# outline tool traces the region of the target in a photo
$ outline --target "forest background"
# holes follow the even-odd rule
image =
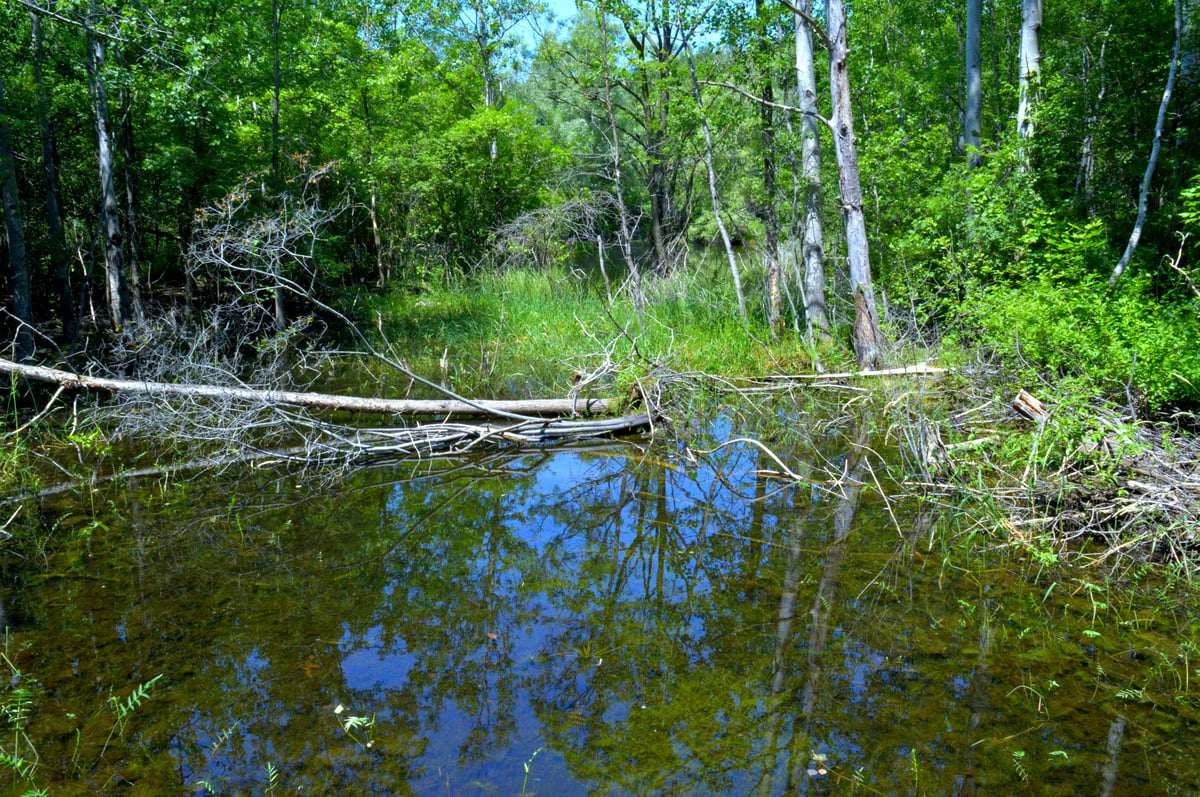
[[[583,262],[603,271],[608,297],[634,306],[640,325],[657,286],[672,284],[759,339],[775,341],[809,364],[854,338],[860,365],[883,364],[886,340],[940,347],[943,358],[978,357],[1117,400],[1143,415],[1191,409],[1200,393],[1200,317],[1192,229],[1200,220],[1195,127],[1198,94],[1193,2],[1072,0],[1043,9],[1040,0],[794,2],[584,2],[562,20],[534,0],[371,2],[284,0],[246,4],[204,2],[52,3],[6,0],[0,13],[0,147],[5,207],[6,339],[13,358],[63,362],[86,355],[135,376],[172,330],[239,328],[224,341],[258,342],[335,308],[371,327],[401,318],[417,296],[468,290],[513,267],[537,270],[554,284]],[[848,94],[832,105],[839,75],[848,64]],[[864,353],[858,312],[877,336]]]

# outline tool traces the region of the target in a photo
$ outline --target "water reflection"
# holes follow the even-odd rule
[[[29,732],[43,758],[37,777],[60,795],[132,789],[145,793],[258,793],[359,794],[792,794],[863,793],[1006,794],[1018,789],[1059,793],[1177,793],[1197,789],[1196,764],[1179,740],[1196,720],[1197,700],[1182,684],[1195,627],[1133,603],[1106,621],[1084,591],[1054,590],[989,545],[930,551],[934,516],[927,506],[882,502],[875,484],[869,424],[850,422],[841,433],[798,442],[790,453],[813,481],[784,487],[758,449],[730,447],[703,459],[618,444],[459,463],[414,463],[361,473],[334,487],[258,472],[169,486],[131,484],[88,496],[86,507],[51,506],[32,521],[55,540],[39,559],[5,561],[3,603],[14,662],[41,683]],[[162,672],[165,676],[123,735],[110,740],[110,702]],[[1139,699],[1119,696],[1130,683],[1143,684]]]

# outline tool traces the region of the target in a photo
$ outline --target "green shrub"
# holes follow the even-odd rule
[[[1046,377],[1068,379],[1081,389],[1125,401],[1131,399],[1143,409],[1154,410],[1173,402],[1191,402],[1200,399],[1200,316],[1191,302],[1158,298],[1152,293],[1146,279],[1126,278],[1113,287],[1096,274],[1071,279],[1051,269],[1022,284],[991,287],[967,313],[982,342],[1012,367],[1033,369]]]

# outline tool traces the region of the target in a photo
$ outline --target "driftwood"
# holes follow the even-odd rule
[[[836,373],[797,374],[787,375],[770,375],[756,378],[756,381],[772,382],[785,381],[814,381],[895,376],[941,376],[949,373],[949,369],[944,367],[932,366],[925,362],[921,362],[913,365],[886,369],[852,371]]]
[[[652,427],[652,420],[648,412],[614,418],[586,420],[533,420],[501,425],[484,423],[464,424],[446,422],[394,428],[348,429],[325,428],[320,438],[308,447],[306,458],[359,461],[386,458],[459,456],[485,447],[538,445],[566,440],[576,441],[637,432]]]
[[[1013,409],[1026,418],[1040,424],[1044,423],[1049,417],[1049,410],[1040,400],[1022,388],[1012,402]]]
[[[14,374],[28,379],[55,384],[70,389],[84,389],[110,393],[130,392],[164,397],[201,398],[243,401],[329,410],[391,415],[481,417],[498,415],[543,416],[606,415],[616,409],[616,403],[607,399],[540,399],[499,401],[386,399],[291,391],[260,390],[227,386],[153,382],[92,377],[52,368],[21,364],[0,357],[0,373]]]

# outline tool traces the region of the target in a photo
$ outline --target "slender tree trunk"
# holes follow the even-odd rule
[[[1149,194],[1163,135],[1167,112],[1173,91],[1179,64],[1183,23],[1181,0],[1174,0],[1174,42],[1168,76],[1157,117],[1151,151],[1139,193],[1138,214],[1125,251],[1114,269],[1110,278],[1110,284],[1114,284],[1124,271],[1138,245],[1145,221]]]
[[[968,167],[975,168],[981,163],[982,95],[982,56],[981,49],[982,27],[982,0],[967,0],[965,63],[965,99],[963,123],[963,141],[967,154]]]
[[[685,41],[684,47],[705,142],[705,162],[714,216],[728,259],[734,284],[739,314],[743,321],[747,320],[747,314],[739,269],[736,256],[722,216],[714,166],[712,138],[704,108],[702,96],[689,44]]]
[[[1021,37],[1019,55],[1019,100],[1017,118],[1017,131],[1020,138],[1025,141],[1032,139],[1034,131],[1034,116],[1033,111],[1034,97],[1040,85],[1040,68],[1041,64],[1040,41],[1040,32],[1043,14],[1043,0],[1023,0]],[[1026,161],[1029,153],[1023,153],[1022,161]]]
[[[131,310],[136,323],[140,324],[144,322],[139,276],[140,268],[138,245],[138,213],[136,172],[134,166],[135,151],[134,151],[132,98],[126,89],[122,89],[119,94],[122,111],[121,133],[125,184],[127,220],[127,268]]]
[[[42,57],[40,15],[34,11],[30,11],[31,45],[33,60],[33,77],[37,97],[40,141],[42,153],[45,193],[45,206],[50,247],[50,258],[58,304],[58,312],[65,337],[73,343],[78,336],[78,322],[70,281],[70,265],[58,196],[58,180],[48,100],[42,77]]]
[[[105,247],[107,297],[110,319],[114,329],[119,331],[128,325],[133,318],[124,264],[123,241],[113,174],[114,167],[107,98],[102,74],[105,52],[104,38],[91,34],[90,19],[85,18],[85,44],[87,48],[86,65],[97,133],[99,174],[102,204],[101,211],[101,225]]]
[[[280,152],[280,106],[281,72],[279,50],[280,29],[282,8],[280,0],[272,0],[272,29],[273,86],[272,101],[271,141],[271,169],[272,189],[273,193],[279,193],[282,189],[281,159]]]
[[[282,170],[280,148],[280,107],[281,73],[279,48],[282,6],[282,0],[272,0],[272,43],[273,65],[273,91],[271,147],[272,192],[278,201],[283,189]],[[284,289],[279,282],[281,275],[275,274],[277,284],[274,288],[274,323],[276,331],[283,331],[287,325],[287,318]]]
[[[35,349],[35,342],[32,329],[33,318],[31,284],[28,259],[23,236],[23,229],[14,159],[11,147],[11,137],[2,75],[0,75],[0,191],[3,197],[5,227],[8,244],[13,302],[13,312],[18,324],[15,337],[15,360],[24,361],[32,359]]]
[[[823,228],[821,217],[820,122],[817,117],[818,110],[811,27],[803,15],[796,15],[795,24],[798,107],[804,112],[800,119],[802,170],[804,189],[804,203],[802,257],[804,264],[804,300],[808,326],[822,339],[829,338],[829,323],[826,309]],[[811,0],[799,0],[798,8],[807,14],[811,8]]]
[[[1099,59],[1096,69],[1099,75],[1099,88],[1093,100],[1088,91],[1088,108],[1084,123],[1084,137],[1082,142],[1079,168],[1074,189],[1075,196],[1083,201],[1088,218],[1095,217],[1095,196],[1094,189],[1095,155],[1094,131],[1098,123],[1099,110],[1104,100],[1107,86],[1105,68],[1105,61],[1107,42],[1107,31],[1101,43]],[[1083,54],[1082,64],[1085,89],[1090,85],[1092,71],[1090,55],[1086,49]]]
[[[832,122],[834,143],[838,166],[839,182],[851,286],[855,311],[855,322],[852,336],[859,367],[865,369],[878,367],[882,362],[883,335],[880,328],[872,281],[862,193],[859,175],[857,146],[854,132],[850,84],[847,59],[848,51],[845,8],[842,0],[827,0],[827,18],[830,52],[830,89],[833,109]]]
[[[619,133],[612,95],[611,65],[609,56],[608,19],[606,7],[602,1],[597,8],[598,19],[601,35],[605,108],[609,132],[611,137],[612,179],[615,202],[617,206],[619,244],[633,290],[633,301],[640,330],[644,324],[644,301],[642,289],[640,268],[632,253],[632,240],[633,228],[625,201],[623,188],[622,161]]]
[[[759,105],[761,138],[763,151],[763,179],[764,201],[763,212],[764,234],[764,251],[763,256],[767,280],[767,309],[768,323],[773,336],[778,336],[783,329],[782,294],[779,248],[779,223],[776,208],[777,191],[776,182],[776,154],[774,109],[768,103],[774,102],[773,81],[769,68],[764,77],[762,96],[766,102]],[[762,63],[770,63],[771,44],[765,30],[760,34],[758,42]],[[763,13],[764,0],[756,0],[756,13],[761,17]]]

